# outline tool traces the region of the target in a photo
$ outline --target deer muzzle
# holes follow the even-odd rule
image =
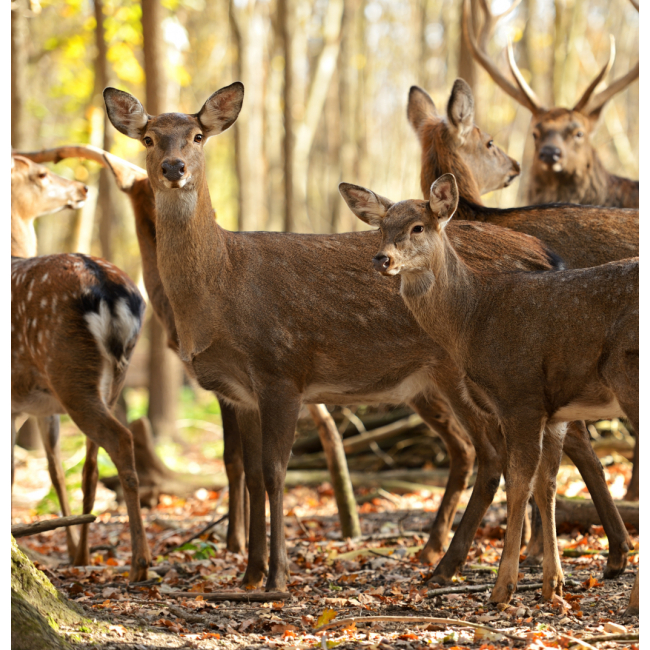
[[[162,173],[165,180],[173,183],[181,180],[185,176],[186,170],[184,161],[177,159],[172,160],[165,160],[162,164]]]
[[[562,151],[557,147],[548,145],[541,148],[539,154],[539,159],[544,163],[550,166],[554,166],[562,157]]]
[[[388,256],[383,253],[378,253],[372,260],[374,268],[379,272],[385,275],[389,269],[391,265],[391,260]]]

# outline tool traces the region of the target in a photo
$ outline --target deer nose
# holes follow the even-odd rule
[[[87,185],[83,185],[83,186],[82,190],[85,195],[89,194],[88,193],[89,189]]]
[[[373,265],[375,269],[379,272],[385,271],[389,268],[391,261],[389,257],[382,253],[378,253],[373,259]]]
[[[162,164],[162,173],[167,180],[173,181],[180,180],[183,176],[185,172],[185,163],[179,159],[174,160],[165,160]]]
[[[541,148],[539,155],[540,161],[547,163],[552,164],[560,160],[562,154],[561,150],[557,147],[547,145]]]

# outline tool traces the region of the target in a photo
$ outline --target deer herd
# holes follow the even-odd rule
[[[376,230],[327,235],[226,231],[216,222],[206,178],[204,143],[232,126],[242,109],[245,88],[238,81],[212,94],[197,113],[150,115],[134,96],[111,87],[103,91],[108,117],[117,130],[146,148],[146,171],[98,148],[81,145],[12,155],[12,465],[18,418],[37,417],[62,514],[70,514],[61,463],[58,414],[66,412],[88,438],[82,483],[84,513],[92,511],[97,480],[97,449],[104,447],[118,469],[128,511],[132,546],[131,581],[144,581],[151,558],[142,522],[131,432],[112,415],[142,323],[145,302],[133,282],[113,264],[81,253],[36,257],[35,217],[69,207],[79,207],[87,197],[87,187],[54,174],[39,163],[73,157],[92,159],[109,169],[132,203],[147,295],[186,371],[220,400],[224,432],[224,458],[229,484],[228,549],[249,554],[243,586],[282,592],[288,577],[283,505],[284,479],[302,403],[355,404],[408,403],[446,443],[450,458],[449,482],[419,560],[434,565],[433,582],[450,582],[467,557],[474,535],[504,475],[507,495],[507,534],[491,603],[508,603],[516,589],[526,506],[532,496],[541,520],[527,544],[527,562],[543,563],[543,599],[562,594],[563,578],[555,530],[556,481],[562,450],[573,460],[588,487],[610,543],[605,578],[622,574],[632,545],[589,439],[584,420],[625,417],[637,436],[634,470],[626,498],[638,500],[639,368],[638,315],[638,183],[606,171],[588,139],[607,100],[639,77],[638,65],[594,96],[595,90],[611,69],[613,54],[573,108],[544,108],[517,68],[511,44],[507,48],[513,84],[484,52],[495,19],[484,0],[479,3],[486,17],[478,38],[473,34],[469,0],[463,0],[463,30],[475,58],[503,90],[531,111],[535,151],[528,177],[527,207],[500,209],[483,206],[480,195],[508,186],[520,173],[520,166],[474,123],[474,97],[467,82],[456,79],[445,110],[438,110],[424,89],[411,87],[406,114],[422,148],[421,185],[423,198],[394,202],[368,189],[343,181],[338,189],[353,214]],[[477,460],[477,480],[459,527],[444,550],[462,491]],[[89,564],[87,527],[78,540],[68,528],[68,551],[74,564]],[[626,614],[639,614],[638,573]],[[267,549],[265,497],[271,505],[270,553]]]

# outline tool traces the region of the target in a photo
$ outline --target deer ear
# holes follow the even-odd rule
[[[379,227],[388,210],[393,204],[390,200],[380,196],[365,188],[355,185],[343,182],[339,184],[339,192],[353,213],[361,220],[374,227]]]
[[[437,219],[439,228],[444,228],[453,216],[457,208],[459,199],[457,184],[454,175],[449,173],[441,176],[431,185],[429,204],[434,216]]]
[[[142,136],[150,118],[139,101],[134,97],[128,93],[111,87],[106,87],[103,92],[103,95],[109,119],[115,128],[123,134],[135,139],[139,140]]]
[[[454,133],[457,139],[464,140],[471,131],[474,126],[474,101],[471,89],[467,83],[459,77],[454,83],[447,107],[447,114],[452,133]]]
[[[204,133],[208,137],[218,134],[228,129],[236,120],[241,110],[244,96],[244,85],[240,82],[234,82],[234,83],[217,91],[210,96],[196,116],[204,129]]]
[[[439,118],[433,101],[427,92],[417,86],[410,87],[407,111],[407,117],[416,134],[420,138],[420,127],[430,118]]]

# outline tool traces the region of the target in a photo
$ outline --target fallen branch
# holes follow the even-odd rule
[[[343,442],[344,449],[346,454],[354,453],[362,450],[368,447],[370,443],[394,436],[403,432],[414,428],[424,422],[418,414],[413,414],[408,417],[392,423],[346,439]]]
[[[362,616],[360,617],[352,617],[330,622],[315,629],[314,633],[320,631],[324,631],[331,628],[350,625],[358,623],[392,622],[423,623],[445,625],[468,628],[486,630],[495,634],[500,634],[507,638],[514,640],[524,641],[529,640],[525,637],[510,634],[504,631],[487,626],[453,619],[413,616],[415,617],[403,616]]]
[[[482,585],[465,585],[449,587],[443,587],[436,589],[429,590],[427,594],[427,598],[431,598],[442,595],[460,593],[479,593],[489,591],[494,587],[494,583],[487,583]],[[516,588],[516,592],[530,591],[542,588],[543,583],[529,583],[527,584],[518,584]],[[579,582],[570,579],[565,581],[565,586],[570,586],[574,587],[581,586]]]
[[[205,623],[205,616],[194,614],[187,612],[180,607],[169,604],[166,606],[169,611],[177,617],[182,619],[190,623]]]
[[[97,516],[91,514],[60,517],[55,519],[43,521],[31,524],[16,524],[11,526],[11,534],[16,538],[24,537],[59,528],[91,523],[95,521]]]
[[[564,549],[562,553],[563,557],[578,557],[594,555],[601,555],[606,557],[609,555],[609,551],[607,550],[585,549],[576,548],[572,549]],[[638,555],[639,551],[637,550],[628,551],[628,556]]]
[[[190,542],[204,534],[214,527],[228,518],[228,512],[216,520],[214,520],[198,532],[189,537],[173,548],[166,551],[165,554],[168,554],[181,548],[186,544]]]
[[[566,523],[579,525],[587,529],[592,525],[601,525],[601,520],[591,499],[574,498],[570,498],[558,496],[556,499],[556,509],[555,514],[556,522],[556,526]],[[622,518],[624,523],[629,524],[638,529],[639,523],[639,506],[638,502],[615,501],[616,505]]]
[[[167,593],[161,593],[162,596],[166,596],[174,598],[195,598],[200,595],[205,601],[254,602],[284,601],[291,598],[291,594],[287,592],[210,592],[206,593],[198,592],[171,592]]]
[[[621,634],[601,635],[589,637],[586,637],[581,640],[587,643],[595,643],[613,641],[639,641],[639,633],[628,633],[626,634]]]

